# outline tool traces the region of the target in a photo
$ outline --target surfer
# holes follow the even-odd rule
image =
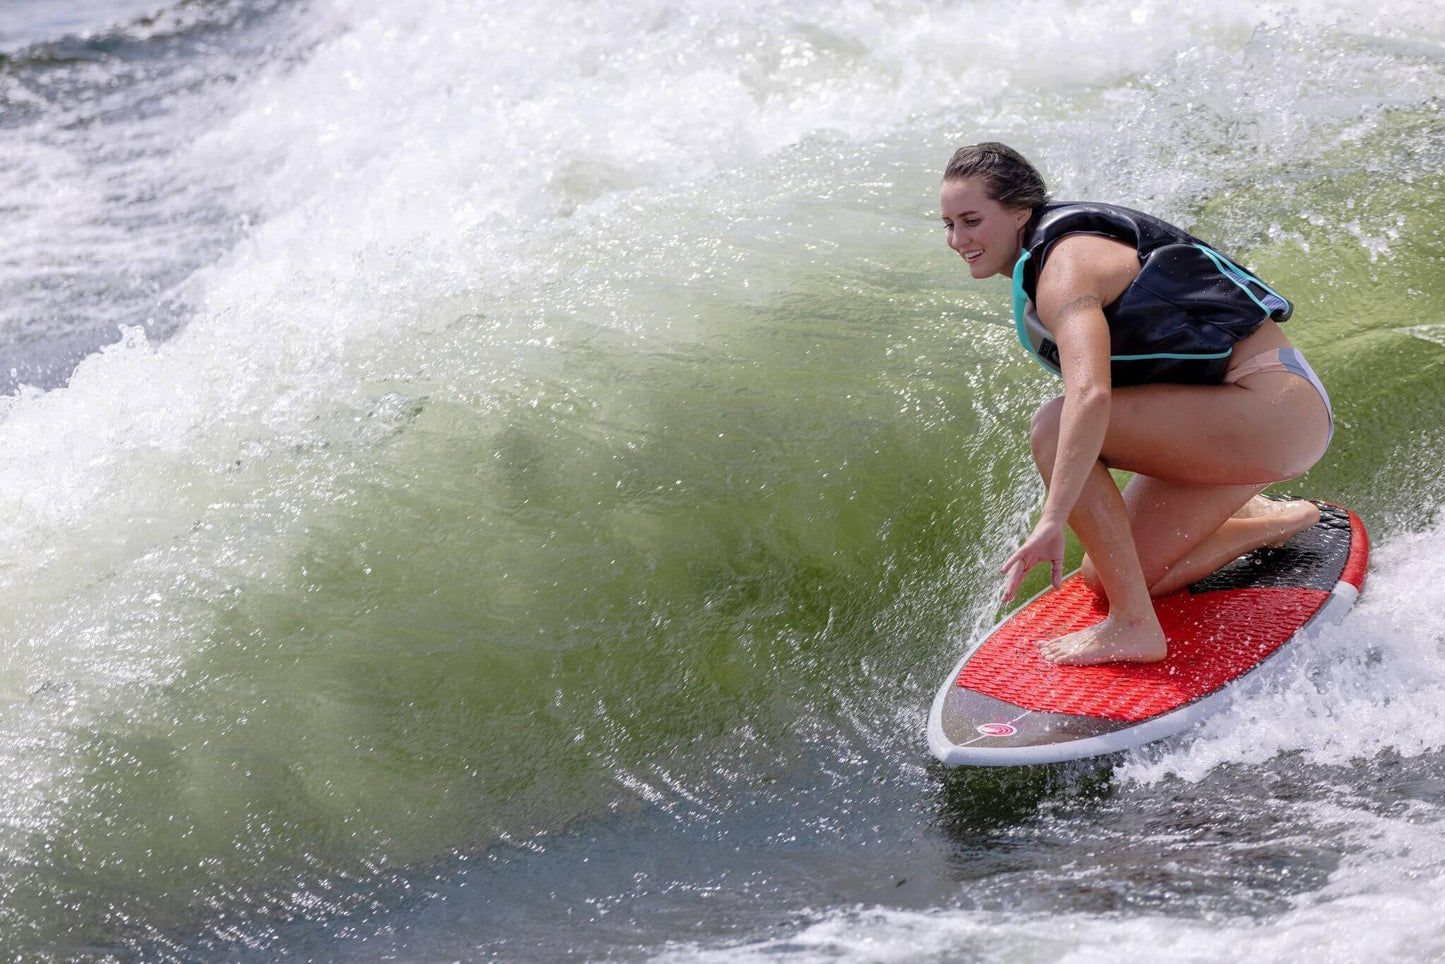
[[[1115,205],[1050,201],[1042,178],[1030,162],[1004,144],[984,143],[959,148],[945,170],[940,197],[947,242],[967,263],[971,277],[1010,276],[1014,285],[1014,321],[1022,344],[1063,380],[1063,394],[1038,408],[1031,426],[1032,452],[1048,493],[1033,532],[1004,564],[1006,600],[1012,598],[1029,569],[1051,562],[1054,587],[1060,585],[1066,524],[1072,527],[1087,552],[1081,572],[1088,586],[1108,599],[1109,615],[1094,627],[1040,643],[1045,658],[1064,665],[1162,661],[1168,648],[1151,599],[1183,588],[1251,549],[1282,543],[1319,520],[1318,510],[1308,501],[1273,502],[1259,495],[1267,485],[1303,474],[1324,454],[1334,430],[1326,390],[1280,328],[1293,307],[1263,282],[1197,238],[1155,217]],[[1108,469],[1135,473],[1121,494]]]

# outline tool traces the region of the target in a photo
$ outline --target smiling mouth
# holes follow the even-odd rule
[[[965,261],[972,263],[982,256],[983,252],[982,250],[976,250],[978,251],[966,252],[962,255]]]

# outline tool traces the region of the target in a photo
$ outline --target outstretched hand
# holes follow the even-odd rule
[[[1065,543],[1063,526],[1041,519],[1028,538],[1007,560],[999,572],[1008,574],[1002,600],[1006,602],[1013,598],[1027,573],[1035,566],[1044,562],[1052,562],[1051,580],[1053,588],[1060,589],[1062,580],[1062,567]]]

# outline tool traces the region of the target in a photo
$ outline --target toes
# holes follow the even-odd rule
[[[1078,652],[1086,648],[1086,644],[1075,638],[1076,633],[1046,641],[1040,644],[1041,655],[1048,661],[1056,663],[1062,663]]]

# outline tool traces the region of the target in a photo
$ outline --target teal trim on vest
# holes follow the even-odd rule
[[[1021,248],[1020,254],[1015,264],[1012,275],[1013,289],[1013,312],[1016,334],[1021,344],[1039,364],[1052,374],[1061,377],[1061,373],[1045,362],[1028,340],[1024,324],[1024,315],[1029,298],[1023,284],[1024,265],[1030,259],[1031,255],[1027,248]]]
[[[1237,267],[1204,244],[1195,243],[1195,247],[1202,251],[1224,275],[1236,284],[1268,316],[1274,312],[1259,299],[1250,288],[1247,282],[1252,282],[1260,286],[1263,290],[1286,304],[1286,300],[1261,280]]]
[[[1232,348],[1221,352],[1211,353],[1164,353],[1125,355],[1111,355],[1111,361],[1129,361],[1159,359],[1192,360],[1221,358],[1230,356],[1234,352]]]

